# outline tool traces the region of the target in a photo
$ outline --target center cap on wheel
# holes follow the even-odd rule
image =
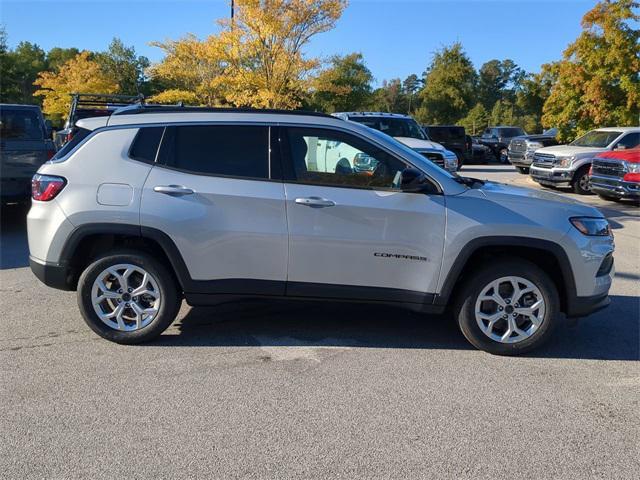
[[[131,299],[131,295],[129,293],[126,293],[122,294],[122,299],[126,302],[130,301]]]
[[[505,308],[505,313],[510,314],[514,311],[514,307],[511,305],[507,305]]]

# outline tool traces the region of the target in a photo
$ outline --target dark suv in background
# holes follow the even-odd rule
[[[0,104],[0,195],[2,204],[28,202],[31,197],[31,180],[38,168],[55,154],[55,148],[51,137],[52,133],[51,124],[45,120],[38,106],[29,105]]]
[[[460,167],[469,156],[470,145],[468,143],[465,128],[461,126],[449,125],[423,125],[423,128],[429,139],[443,145],[446,149],[454,152],[458,158],[459,165]]]
[[[521,127],[507,126],[488,127],[483,133],[480,142],[486,146],[489,147],[496,159],[502,163],[508,163],[508,148],[510,143],[513,138],[528,135]]]

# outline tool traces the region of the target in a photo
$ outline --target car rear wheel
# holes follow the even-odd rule
[[[103,256],[93,261],[84,271],[79,280],[77,293],[79,306],[84,319],[92,330],[105,339],[122,344],[134,344],[148,341],[160,335],[175,319],[181,304],[180,297],[174,278],[164,265],[147,254],[134,251],[120,251]]]
[[[500,261],[485,264],[473,273],[461,287],[455,310],[458,324],[465,337],[476,347],[489,353],[501,355],[517,355],[539,347],[548,339],[557,321],[559,310],[559,298],[557,290],[553,282],[546,273],[529,261],[517,259],[505,259]]]
[[[572,182],[572,186],[574,193],[585,195],[591,194],[591,190],[589,172],[589,165],[580,168],[576,173]]]
[[[506,148],[501,148],[498,153],[498,161],[499,159],[500,163],[505,164],[509,163],[508,160],[508,149]]]

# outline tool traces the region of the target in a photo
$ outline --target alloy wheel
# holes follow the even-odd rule
[[[157,281],[152,275],[139,266],[130,264],[117,264],[109,267],[101,272],[94,281],[91,292],[91,299],[94,310],[102,322],[111,328],[122,331],[134,331],[145,327],[153,321],[158,314],[162,300]]]
[[[496,342],[511,344],[520,342],[532,336],[541,326],[544,320],[545,312],[545,301],[539,288],[527,279],[516,276],[500,277],[486,285],[480,292],[475,305],[475,319],[481,331],[488,337]]]

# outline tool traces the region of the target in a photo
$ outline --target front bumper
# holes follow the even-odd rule
[[[533,161],[533,155],[529,156],[526,152],[509,152],[508,157],[509,162],[514,166],[525,167],[527,168],[530,167]]]
[[[633,182],[624,182],[620,177],[591,176],[590,179],[591,187],[593,192],[618,198],[640,199],[640,184]]]
[[[543,185],[569,185],[572,181],[575,171],[566,169],[546,168],[535,167],[535,165],[531,165],[530,170],[530,175],[533,180]]]
[[[587,316],[605,308],[610,304],[610,299],[607,293],[603,295],[598,295],[587,297],[573,297],[567,302],[566,313],[567,318],[574,318]]]

